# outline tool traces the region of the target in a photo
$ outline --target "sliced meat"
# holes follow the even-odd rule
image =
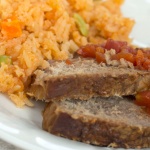
[[[150,147],[150,115],[146,113],[142,108],[134,104],[132,100],[128,98],[114,97],[110,97],[108,98],[94,98],[87,101],[75,100],[71,100],[50,102],[45,109],[43,115],[43,129],[53,134],[74,140],[84,142],[90,144],[102,146],[108,146],[126,148],[146,148]]]
[[[129,68],[116,67],[108,66],[104,66],[97,63],[93,60],[85,59],[72,59],[70,64],[68,64],[64,61],[54,61],[50,63],[48,67],[44,70],[37,70],[31,78],[31,84],[27,89],[27,93],[35,98],[35,99],[49,101],[56,100],[73,99],[71,98],[85,100],[92,97],[105,96],[103,97],[114,96],[133,95],[142,90],[148,90],[150,87],[150,72],[146,71],[142,71]]]

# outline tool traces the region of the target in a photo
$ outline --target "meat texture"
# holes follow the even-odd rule
[[[49,67],[43,70],[41,69],[37,70],[31,78],[30,86],[27,87],[27,93],[36,99],[41,100],[50,101],[57,100],[74,99],[78,99],[85,100],[94,97],[104,96],[102,97],[116,96],[133,95],[140,91],[146,90],[150,89],[150,72],[138,70],[130,68],[125,68],[122,66],[113,67],[115,66],[106,66],[103,64],[99,64],[93,60],[85,59],[72,59],[70,64],[68,64],[64,61],[53,61],[49,63]]]
[[[50,102],[45,109],[43,115],[43,129],[55,135],[83,142],[90,144],[102,146],[108,146],[126,148],[146,148],[150,147],[150,116],[140,107],[134,104],[132,100],[128,98],[113,97],[109,98],[94,98],[87,101],[76,100],[71,100]]]

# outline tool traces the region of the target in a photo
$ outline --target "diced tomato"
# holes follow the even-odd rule
[[[150,54],[145,54],[148,59],[150,59]]]
[[[122,47],[122,48],[121,52],[132,53],[134,56],[137,52],[138,51],[134,48],[129,46],[126,46]]]
[[[67,65],[71,65],[72,64],[71,60],[68,59],[65,61]]]
[[[143,68],[146,70],[150,70],[150,59],[147,58],[147,60],[146,58],[143,64]]]
[[[135,67],[135,68],[143,70],[150,70],[150,50],[146,49],[135,48],[127,44],[127,42],[117,41],[111,40],[113,39],[108,39],[106,43],[102,45],[99,45],[89,44],[80,48],[77,52],[80,55],[84,57],[90,57],[96,59],[98,63],[106,61],[104,57],[104,54],[105,52],[110,50],[113,49],[117,52],[115,53],[117,54],[111,55],[111,59],[114,60],[119,60],[122,58],[126,60],[127,61],[132,62]]]
[[[96,50],[96,52],[100,52],[100,53],[104,54],[105,52],[104,48],[101,47],[97,47]]]
[[[96,48],[99,46],[93,45],[87,45],[85,46],[80,48],[77,52],[79,54],[84,57],[88,57],[95,58],[96,54]]]
[[[108,39],[104,47],[104,48],[108,50],[113,49],[115,49],[116,53],[119,53],[120,52],[122,48],[127,46],[127,42],[117,41],[111,40],[113,39]]]
[[[97,51],[96,54],[96,61],[99,63],[103,62],[104,64],[106,62],[105,57],[103,53]]]
[[[128,61],[132,63],[134,63],[134,58],[133,54],[129,53],[125,53],[121,52],[117,54],[116,54],[111,57],[112,60],[121,60],[119,59],[123,58]]]
[[[142,65],[145,60],[144,53],[140,50],[138,50],[136,56],[135,55],[135,60],[136,66],[139,66],[137,67],[142,68]]]
[[[144,52],[143,50],[144,56],[145,57],[149,59],[150,59],[150,50],[145,50]]]
[[[137,93],[135,97],[136,97],[136,99],[135,103],[140,106],[144,106],[148,108],[150,108],[150,91],[148,90],[149,91],[145,91]]]

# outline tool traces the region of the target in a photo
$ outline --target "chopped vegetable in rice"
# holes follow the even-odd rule
[[[95,44],[97,43],[101,43],[109,38],[116,40],[124,40],[130,42],[129,34],[134,24],[134,21],[128,18],[123,17],[121,13],[120,6],[123,2],[123,0],[108,0],[104,1],[100,0],[39,0],[2,0],[0,4],[0,74],[0,92],[8,94],[11,100],[19,107],[26,105],[31,106],[33,105],[28,99],[24,90],[27,79],[38,67],[44,68],[47,64],[46,60],[54,59],[55,60],[66,60],[73,57],[74,52],[81,46],[91,43]]]

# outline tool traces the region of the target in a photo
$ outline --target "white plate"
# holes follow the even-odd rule
[[[125,16],[132,18],[136,21],[136,23],[132,31],[130,36],[133,38],[133,43],[139,46],[144,47],[150,46],[150,0],[125,0],[125,2],[122,8],[122,12],[123,12]]]
[[[26,107],[23,109],[16,108],[8,98],[3,95],[0,95],[0,138],[19,147],[30,150],[82,150],[96,150],[105,149],[94,146],[89,145],[82,143],[73,141],[58,137],[51,135],[48,133],[42,130],[41,123],[42,125],[42,117],[41,112],[44,106],[44,104],[37,102],[36,101],[34,110],[33,108]],[[138,45],[144,47],[150,46],[150,0],[126,0],[124,6],[123,4],[122,10],[125,16],[133,18],[136,20],[136,24],[131,34],[131,37],[134,38],[133,42]]]

